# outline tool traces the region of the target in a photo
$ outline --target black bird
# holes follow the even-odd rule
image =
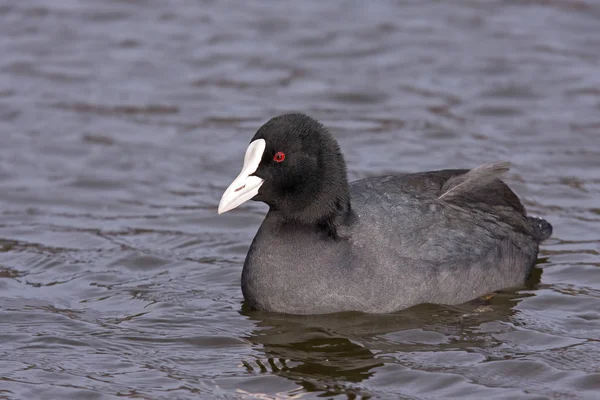
[[[499,177],[508,170],[508,163],[489,163],[471,170],[454,169],[368,178],[348,183],[345,162],[337,142],[322,124],[304,114],[286,114],[271,119],[258,130],[247,149],[242,171],[224,193],[218,208],[219,214],[228,211],[251,199],[267,203],[269,210],[250,247],[242,272],[242,291],[247,304],[256,309],[295,314],[315,314],[348,311],[375,313],[391,312],[422,303],[459,304],[494,291],[523,284],[535,263],[541,241],[550,237],[553,228],[546,220],[528,216],[518,197]]]

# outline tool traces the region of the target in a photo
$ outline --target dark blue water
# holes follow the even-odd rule
[[[409,398],[414,399],[456,398],[483,399],[600,398],[600,3],[593,1],[335,1],[271,2],[123,0],[5,1],[0,2],[0,399],[132,398],[153,399]],[[476,166],[486,161],[507,160],[514,164],[506,179],[522,198],[530,212],[550,220],[556,233],[542,248],[537,271],[526,286],[458,307],[424,306],[390,315],[345,314],[325,317],[295,317],[246,311],[239,286],[241,268],[248,246],[265,212],[264,206],[252,203],[219,217],[215,212],[219,197],[241,166],[244,148],[258,127],[271,116],[290,111],[304,111],[325,123],[340,141],[352,178],[395,172]]]

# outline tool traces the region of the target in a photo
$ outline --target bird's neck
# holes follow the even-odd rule
[[[285,208],[271,207],[269,213],[268,218],[276,221],[283,226],[294,227],[302,226],[307,229],[315,232],[326,237],[337,239],[341,237],[340,232],[340,228],[351,224],[354,218],[354,214],[351,207],[350,199],[347,186],[345,190],[323,193],[315,197],[312,202],[301,204],[296,207],[292,204]]]

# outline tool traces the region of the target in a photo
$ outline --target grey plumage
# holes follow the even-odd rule
[[[531,221],[522,213],[517,212],[510,204],[514,199],[502,197],[508,188],[503,182],[497,183],[494,191],[487,188],[486,196],[498,196],[495,205],[466,201],[460,202],[456,196],[452,204],[438,198],[449,178],[465,174],[460,169],[365,179],[350,183],[351,204],[356,215],[354,222],[340,230],[341,240],[323,239],[304,226],[282,225],[269,212],[252,244],[244,267],[242,285],[246,300],[256,308],[286,313],[311,314],[353,310],[374,313],[390,312],[423,303],[458,304],[499,289],[517,286],[525,281],[537,259],[538,244]],[[477,199],[477,191],[482,188],[473,184],[472,198]]]
[[[266,154],[255,174],[266,181],[255,199],[268,203],[270,208],[250,247],[242,272],[242,290],[247,304],[256,309],[296,314],[315,314],[348,311],[375,313],[391,312],[422,303],[458,304],[502,288],[518,286],[524,283],[535,263],[540,242],[550,236],[552,228],[548,221],[528,216],[518,197],[499,177],[508,170],[508,163],[489,163],[470,170],[455,169],[369,178],[347,184],[344,160],[335,141],[320,124],[306,116],[293,114],[274,118],[262,127],[252,140],[263,139],[267,142]],[[276,151],[285,151],[290,164],[273,164],[271,158]]]
[[[450,200],[466,194],[467,196],[472,192],[487,185],[498,178],[509,170],[510,164],[507,162],[498,162],[496,163],[487,163],[477,167],[465,173],[454,176],[447,180],[442,187],[439,199]]]

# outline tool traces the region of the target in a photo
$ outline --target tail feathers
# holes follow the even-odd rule
[[[547,239],[552,235],[553,231],[553,227],[549,222],[542,218],[538,217],[534,217],[528,216],[527,218],[530,222],[533,229],[534,234],[536,238],[540,242]]]
[[[441,190],[441,194],[438,198],[441,200],[449,200],[467,195],[489,184],[509,170],[510,164],[507,162],[497,162],[493,163],[487,163],[479,166],[471,170],[464,174],[458,175],[451,178],[444,184]]]

